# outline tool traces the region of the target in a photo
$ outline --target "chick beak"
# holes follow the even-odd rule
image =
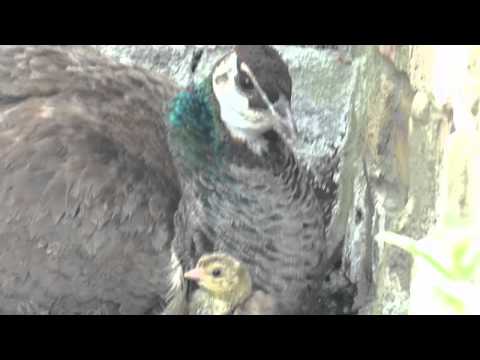
[[[274,127],[277,132],[281,135],[285,137],[285,139],[289,144],[293,144],[298,138],[298,131],[296,126],[295,121],[292,115],[290,102],[282,95],[279,100],[275,103],[274,108],[278,115],[276,123]]]
[[[200,268],[195,268],[189,271],[184,274],[184,278],[189,279],[187,280],[199,281],[205,276],[205,272]]]

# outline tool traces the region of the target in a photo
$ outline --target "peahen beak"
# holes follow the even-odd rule
[[[292,144],[298,139],[298,131],[296,126],[295,121],[292,115],[290,102],[282,95],[279,100],[274,105],[275,110],[278,115],[277,121],[274,126],[274,128],[278,133],[284,137],[286,141]]]
[[[206,275],[203,269],[199,268],[195,268],[189,271],[184,274],[184,278],[189,279],[187,280],[200,281]]]

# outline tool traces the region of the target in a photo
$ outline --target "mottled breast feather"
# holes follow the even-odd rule
[[[223,148],[223,166],[211,163],[185,181],[184,191],[175,220],[176,234],[174,247],[185,267],[192,267],[201,255],[215,251],[227,253],[244,262],[251,272],[254,288],[270,295],[275,301],[275,309],[266,309],[266,313],[314,313],[319,311],[319,281],[324,260],[325,234],[321,205],[315,194],[313,176],[299,165],[293,155],[283,142],[278,139],[271,142],[269,151],[262,157],[255,155],[244,146],[233,142]]]

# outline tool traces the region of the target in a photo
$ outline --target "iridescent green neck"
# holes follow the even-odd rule
[[[221,125],[219,105],[214,95],[212,80],[210,75],[206,80],[179,93],[174,99],[171,104],[168,121],[170,126],[169,137],[170,147],[174,155],[180,162],[182,169],[190,175],[194,172],[209,169],[221,168],[223,161],[225,132]]]
[[[218,151],[222,141],[220,119],[220,115],[217,102],[214,96],[211,77],[209,77],[201,83],[179,93],[172,102],[169,115],[169,122],[171,130],[176,142],[180,142],[194,152],[203,151]]]

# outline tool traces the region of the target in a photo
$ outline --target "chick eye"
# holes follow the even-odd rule
[[[248,91],[253,90],[254,87],[252,82],[250,78],[244,73],[240,73],[239,79],[239,83],[242,89]]]
[[[214,269],[212,272],[212,276],[216,278],[220,277],[222,274],[222,270],[218,268]]]

